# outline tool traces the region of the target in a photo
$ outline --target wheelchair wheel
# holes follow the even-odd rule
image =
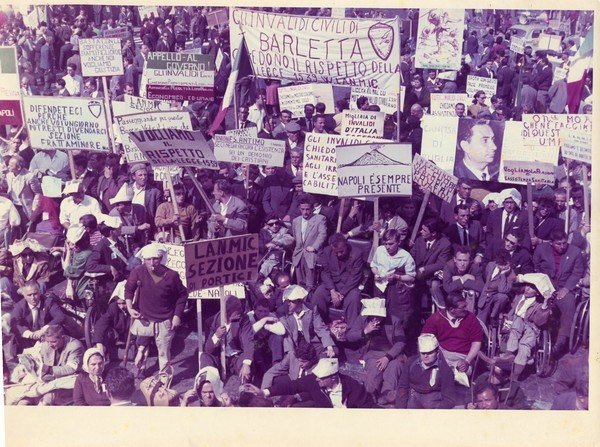
[[[571,354],[574,354],[582,343],[584,336],[584,328],[587,318],[588,322],[588,330],[589,328],[589,316],[587,311],[589,300],[584,300],[578,304],[572,321],[570,334],[569,341],[569,350]]]
[[[499,349],[499,328],[489,326],[488,329],[487,338],[488,342],[487,349],[487,356],[491,358],[495,357],[498,353]]]
[[[590,330],[589,326],[590,322],[589,301],[588,299],[587,301],[587,305],[585,309],[585,316],[583,326],[582,344],[585,348],[589,348],[589,342]]]
[[[550,333],[547,329],[543,329],[540,334],[538,342],[538,346],[535,357],[535,366],[537,375],[542,378],[550,376],[552,372],[551,354],[552,344]]]
[[[99,309],[96,305],[91,305],[86,311],[84,321],[84,327],[85,341],[88,348],[92,348],[92,343],[95,327],[95,322],[101,317]]]

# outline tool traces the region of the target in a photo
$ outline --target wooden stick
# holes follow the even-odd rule
[[[220,311],[220,322],[221,326],[225,326],[227,323],[226,315],[225,296],[224,286],[219,286]],[[225,352],[226,346],[226,338],[227,338],[226,334],[221,338],[221,362],[223,373],[223,377],[226,377],[227,374],[226,367],[227,369]]]
[[[569,159],[565,159],[565,163],[567,179],[566,192],[566,198],[565,221],[565,231],[568,235],[569,232],[570,216],[570,210],[569,206],[570,198],[570,180],[569,167],[570,161]]]
[[[128,357],[131,340],[131,328],[133,324],[134,319],[130,315],[130,320],[125,349],[124,355],[122,363],[122,366],[126,366],[128,362]],[[141,283],[139,280],[137,283],[137,287],[135,292],[133,301],[132,306],[136,304],[139,298]]]
[[[584,221],[586,226],[590,226],[590,203],[589,188],[588,173],[588,169],[587,164],[583,163],[582,166],[583,185],[584,199]]]
[[[373,229],[373,241],[371,250],[369,254],[368,260],[369,264],[373,258],[376,251],[379,245],[379,232]],[[374,216],[373,221],[374,223],[379,221],[379,197],[376,197],[374,201]]]
[[[71,179],[74,180],[76,179],[76,173],[75,168],[74,157],[72,151],[67,151],[68,153],[70,170],[71,174]]]
[[[184,167],[185,171],[188,175],[196,187],[205,203],[207,210],[210,214],[213,214],[214,212],[212,203],[209,201],[208,197],[200,184],[196,178],[194,172],[188,167]]]
[[[178,218],[178,221],[180,216],[179,207],[176,200],[171,174],[169,165],[165,168],[166,174],[166,178],[167,188],[169,189],[171,197],[171,201],[173,208],[174,212],[174,216]],[[178,227],[180,234],[181,242],[185,241],[185,234],[181,222],[179,222]]]
[[[535,234],[534,234],[533,211],[532,200],[533,202],[533,188],[531,182],[527,182],[527,201],[528,205],[527,209],[528,219],[529,232],[530,238],[534,238]]]
[[[421,225],[422,220],[426,209],[428,205],[431,192],[429,190],[425,190],[425,194],[422,202],[419,211],[410,239],[410,243],[413,244],[416,238]]]
[[[196,311],[197,322],[198,340],[198,344],[199,348],[198,353],[198,366],[201,370],[201,357],[203,350],[204,336],[203,332],[202,311],[202,300],[197,298],[196,303],[197,308]]]
[[[346,200],[346,198],[342,198],[340,204],[337,223],[336,232],[340,233],[343,218],[343,214],[345,210]]]
[[[104,93],[105,110],[105,118],[106,118],[109,135],[109,145],[111,152],[116,153],[116,148],[114,144],[115,139],[111,109],[109,94],[107,84],[106,76],[101,76]]]

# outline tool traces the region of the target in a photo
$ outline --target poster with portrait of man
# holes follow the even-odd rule
[[[456,177],[479,181],[498,181],[504,129],[504,122],[479,119],[459,119],[457,137],[455,160],[453,173]]]

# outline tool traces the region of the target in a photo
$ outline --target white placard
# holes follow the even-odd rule
[[[454,169],[458,123],[459,117],[452,117],[424,115],[421,124],[423,132],[421,156],[433,162],[440,168],[452,174]]]
[[[260,165],[284,167],[285,141],[233,135],[228,135],[215,135],[211,141],[214,143],[214,155],[218,161],[222,161],[236,163],[244,163]]]
[[[469,97],[473,98],[476,92],[481,90],[486,94],[488,98],[496,94],[497,88],[497,79],[477,76],[471,75],[467,75],[467,83],[466,92]]]
[[[93,38],[89,39],[79,39],[79,49],[81,60],[81,66],[83,77],[94,76],[92,77],[105,76],[119,76],[124,73],[123,60],[121,53],[121,40],[118,38]]]
[[[387,92],[383,90],[364,87],[353,87],[351,88],[350,105],[350,110],[357,110],[357,100],[361,97],[366,97],[371,105],[378,105],[381,111],[391,115],[397,113],[398,107],[398,94],[395,92]],[[400,105],[403,106],[404,102],[405,86],[400,86]]]
[[[333,89],[331,84],[304,84],[278,88],[278,93],[280,108],[282,110],[286,109],[291,111],[294,116],[304,116],[304,107],[307,103],[314,105],[319,102],[326,104],[326,113],[333,113],[334,109],[334,104]]]
[[[468,106],[469,100],[467,94],[457,93],[432,93],[430,96],[430,100],[431,114],[437,116],[442,116],[455,117],[456,115],[455,108],[456,104],[461,103],[465,105],[465,112]]]
[[[415,67],[420,68],[455,70],[459,70],[461,66],[461,58],[465,13],[465,9],[420,9],[415,58]]]
[[[373,112],[358,110],[344,110],[342,117],[341,135],[350,136],[355,136],[369,138],[383,138],[384,134],[385,112]]]

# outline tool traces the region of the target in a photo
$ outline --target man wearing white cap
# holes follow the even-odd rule
[[[286,330],[286,335],[284,341],[284,352],[290,351],[299,344],[301,340],[313,344],[321,357],[325,354],[329,357],[335,356],[334,346],[334,342],[328,329],[317,312],[310,309],[304,304],[304,300],[309,293],[303,287],[296,285],[291,285],[283,292],[283,301],[287,304],[288,310],[288,314],[280,319]]]
[[[121,235],[126,242],[128,254],[132,254],[136,252],[138,248],[145,245],[148,238],[149,232],[151,225],[144,221],[144,213],[135,213],[132,208],[133,190],[129,185],[124,184],[118,192],[115,197],[109,200],[112,207],[108,215],[121,219]],[[140,209],[140,206],[135,209]]]
[[[521,209],[522,197],[520,193],[513,188],[503,190],[499,193],[498,200],[502,207],[491,211],[488,217],[486,228],[488,244],[493,240],[502,240],[511,230],[519,229],[527,234],[528,224],[526,211]],[[528,236],[523,242],[523,246],[529,250],[530,245],[530,240]]]
[[[436,337],[432,334],[421,334],[418,339],[419,355],[409,361],[403,369],[399,380],[398,393],[396,404],[396,408],[425,409],[449,409],[455,406],[453,398],[454,380],[452,372],[445,360],[439,353],[439,345]]]
[[[325,358],[319,360],[318,364],[309,375],[293,381],[280,383],[263,390],[251,384],[244,385],[244,391],[258,395],[262,394],[266,397],[283,395],[308,394],[313,403],[313,407],[320,408],[370,408],[374,407],[372,397],[365,389],[363,385],[350,377],[339,373],[339,364],[337,358]]]
[[[61,202],[59,219],[62,226],[67,229],[72,225],[79,223],[79,219],[83,216],[87,214],[98,216],[102,213],[98,201],[94,198],[84,194],[81,181],[70,181],[65,184],[63,191],[63,195],[68,196]]]
[[[188,295],[186,288],[182,283],[178,273],[161,264],[166,251],[158,244],[146,245],[137,256],[142,258],[144,263],[131,271],[125,286],[125,298],[129,314],[136,320],[133,324],[139,327],[138,335],[148,335],[154,337],[158,350],[159,370],[163,369],[169,364],[171,356],[170,347],[174,336],[174,332],[180,325]],[[133,303],[134,293],[139,288],[139,298],[134,309]]]
[[[360,343],[361,358],[365,361],[366,378],[364,382],[367,392],[375,396],[380,395],[378,403],[384,405],[394,401],[399,377],[405,359],[403,354],[406,343],[404,328],[398,319],[386,319],[386,306],[385,299],[371,298],[361,300],[363,305],[360,316],[356,318],[348,330],[346,335],[348,343]]]

